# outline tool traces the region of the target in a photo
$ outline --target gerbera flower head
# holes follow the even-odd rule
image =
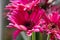
[[[54,38],[55,36],[58,40],[60,36],[59,34],[60,34],[59,32],[60,28],[59,23],[60,25],[60,20],[59,22],[60,18],[60,14],[56,11],[52,12],[51,11],[48,15],[47,13],[47,17],[46,14],[44,18],[46,23],[45,26],[46,24],[46,33],[47,31],[49,35],[50,34],[52,36],[53,36],[54,40],[56,38]],[[56,36],[58,33],[59,37]],[[52,34],[53,34],[53,35],[52,35]]]
[[[32,34],[32,32],[39,32],[40,30],[40,21],[42,14],[43,16],[44,10],[39,8],[37,10],[35,7],[34,11],[33,9],[31,13],[27,12],[29,11],[13,11],[7,14],[8,18],[8,20],[11,22],[7,27],[13,28],[11,27],[19,29],[18,30],[17,34],[15,34],[15,31],[13,35],[18,35],[19,32],[24,31],[26,32],[28,36],[31,36]],[[13,36],[13,39],[16,39],[16,36]]]

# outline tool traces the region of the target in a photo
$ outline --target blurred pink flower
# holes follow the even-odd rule
[[[15,7],[19,7],[20,6],[24,7],[24,10],[29,9],[30,10],[31,9],[39,3],[40,3],[40,0],[10,0],[11,3],[7,5],[7,8],[11,7],[10,8],[13,6],[13,9]],[[10,5],[11,4],[13,5]]]
[[[40,30],[40,28],[42,31],[42,27],[41,29],[40,27],[40,20],[43,14],[44,14],[44,10],[39,8],[36,8],[29,13],[29,11],[13,11],[7,14],[8,18],[8,21],[9,19],[11,23],[8,23],[10,24],[6,27],[13,28],[17,28],[19,30],[16,30],[13,34],[13,39],[16,40],[16,38],[19,33],[19,32],[24,31],[26,31],[27,35],[30,36],[32,35],[32,32],[39,32]]]
[[[51,35],[51,39],[53,36],[54,40],[56,38],[60,40],[60,32],[59,34],[60,28],[60,14],[56,11],[52,12],[51,12],[47,14],[43,17],[46,23],[45,26],[46,24],[46,29],[45,29],[47,33]],[[53,40],[52,38],[51,40]]]

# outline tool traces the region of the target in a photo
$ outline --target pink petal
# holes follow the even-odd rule
[[[21,25],[19,25],[15,24],[15,26],[17,29],[26,31],[27,29],[25,26]]]
[[[46,12],[43,16],[43,18],[45,21],[45,23],[46,21],[48,25],[50,22],[51,22],[48,16],[47,14],[46,16]]]
[[[8,20],[9,20],[13,23],[21,24],[27,20],[29,16],[27,12],[25,11],[15,11],[17,12],[14,11],[10,13],[13,13],[11,14],[6,15],[8,16]]]
[[[21,25],[20,26],[21,30],[22,30],[26,31],[27,29],[25,26]]]
[[[36,7],[34,11],[31,13],[30,18],[34,23],[39,24],[41,22],[39,22],[44,12],[43,10],[37,7]]]
[[[28,9],[30,9],[40,2],[40,0],[10,0],[10,2],[15,3],[23,4],[21,5]]]
[[[12,10],[16,9],[17,7],[18,6],[12,3],[9,3],[6,7],[5,9]]]
[[[53,12],[51,17],[51,21],[57,23],[59,18],[59,16],[58,12]]]
[[[37,25],[33,27],[35,28],[31,29],[35,32],[40,32],[40,27],[41,26]]]
[[[41,30],[37,29],[33,29],[34,32],[39,32]]]
[[[9,23],[9,25],[7,25],[7,28],[14,28],[14,24],[13,23]]]
[[[33,20],[34,20],[35,15],[36,17],[36,12],[32,12],[31,16],[30,14],[30,19]]]
[[[37,13],[34,19],[35,23],[38,24],[40,23],[40,20],[45,12],[43,11],[45,10],[39,9],[38,9]]]
[[[15,30],[13,33],[13,40],[16,40],[17,37],[21,31],[19,30]]]
[[[59,19],[57,24],[60,30],[60,17],[59,15]]]
[[[40,31],[41,32],[45,31],[44,30],[41,26]]]
[[[56,34],[57,39],[59,39],[60,40],[60,34]]]
[[[31,36],[32,34],[32,30],[28,30],[27,32],[27,36]]]

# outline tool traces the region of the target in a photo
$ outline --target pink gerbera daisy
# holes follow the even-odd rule
[[[8,23],[10,24],[6,27],[13,28],[11,27],[16,28],[18,29],[13,33],[13,40],[16,40],[16,38],[19,33],[19,32],[24,31],[26,32],[28,36],[31,36],[32,32],[39,32],[40,28],[41,30],[40,25],[40,21],[41,17],[44,12],[45,11],[39,8],[36,9],[36,7],[34,10],[30,11],[23,11],[17,10],[19,11],[13,11],[9,13],[8,13],[7,17],[8,15],[8,21],[9,19],[11,23]]]
[[[59,33],[60,29],[60,14],[58,12],[54,11],[55,12],[51,12],[43,17],[46,23],[45,22],[46,27],[46,31],[49,35],[50,33],[51,38],[50,36],[51,40],[58,39],[60,40],[60,31]]]

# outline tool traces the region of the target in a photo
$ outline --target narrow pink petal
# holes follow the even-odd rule
[[[15,3],[22,4],[25,8],[30,9],[35,6],[41,1],[39,0],[10,0],[10,2]]]
[[[16,40],[17,37],[21,31],[22,30],[15,30],[13,33],[13,40]]]
[[[27,29],[25,26],[21,25],[20,26],[21,30],[22,30],[26,31]]]
[[[32,30],[28,30],[27,32],[27,36],[31,36],[32,34]]]
[[[39,25],[36,25],[35,24],[34,29],[38,29],[42,26]]]
[[[51,17],[51,21],[57,23],[59,18],[59,16],[58,12],[53,12]]]
[[[40,30],[38,29],[33,29],[34,32],[40,32]]]
[[[16,9],[17,6],[15,4],[11,3],[9,3],[6,7],[5,9],[12,10]]]
[[[59,15],[59,19],[57,24],[60,30],[60,17]]]
[[[20,30],[21,30],[20,26],[17,24],[15,24],[14,27],[15,27]]]
[[[48,24],[51,22],[48,16],[47,14],[46,16],[46,12],[43,16],[43,18],[47,23]]]
[[[56,33],[56,38],[60,40],[60,34]]]
[[[31,13],[30,18],[32,21],[36,23],[36,22],[40,20],[40,16],[42,13],[41,14],[37,12],[41,11],[40,8],[37,7],[33,9],[36,9]]]
[[[35,28],[31,29],[35,32],[40,32],[40,27],[41,26],[37,25],[33,27]]]
[[[14,24],[13,23],[8,23],[10,24],[5,27],[9,28],[14,28]]]
[[[36,14],[36,10],[32,12],[30,16],[30,19],[33,20],[34,20],[35,17],[37,13]]]
[[[40,26],[42,23],[42,25],[46,23],[44,19],[40,19]]]
[[[25,20],[28,20],[29,16],[30,15],[26,12],[23,12]]]
[[[17,29],[26,31],[28,29],[24,26],[22,25],[18,25],[16,24],[14,25]]]
[[[9,20],[14,23],[21,24],[27,20],[29,16],[27,12],[25,11],[18,11],[16,12],[15,11],[11,12],[13,14],[10,14],[6,15],[8,16],[8,20]]]
[[[38,9],[37,13],[34,20],[36,24],[39,24],[40,23],[40,19],[41,19],[43,14],[45,13],[44,10],[40,9]]]
[[[44,28],[40,27],[40,32],[43,32],[44,30]]]

